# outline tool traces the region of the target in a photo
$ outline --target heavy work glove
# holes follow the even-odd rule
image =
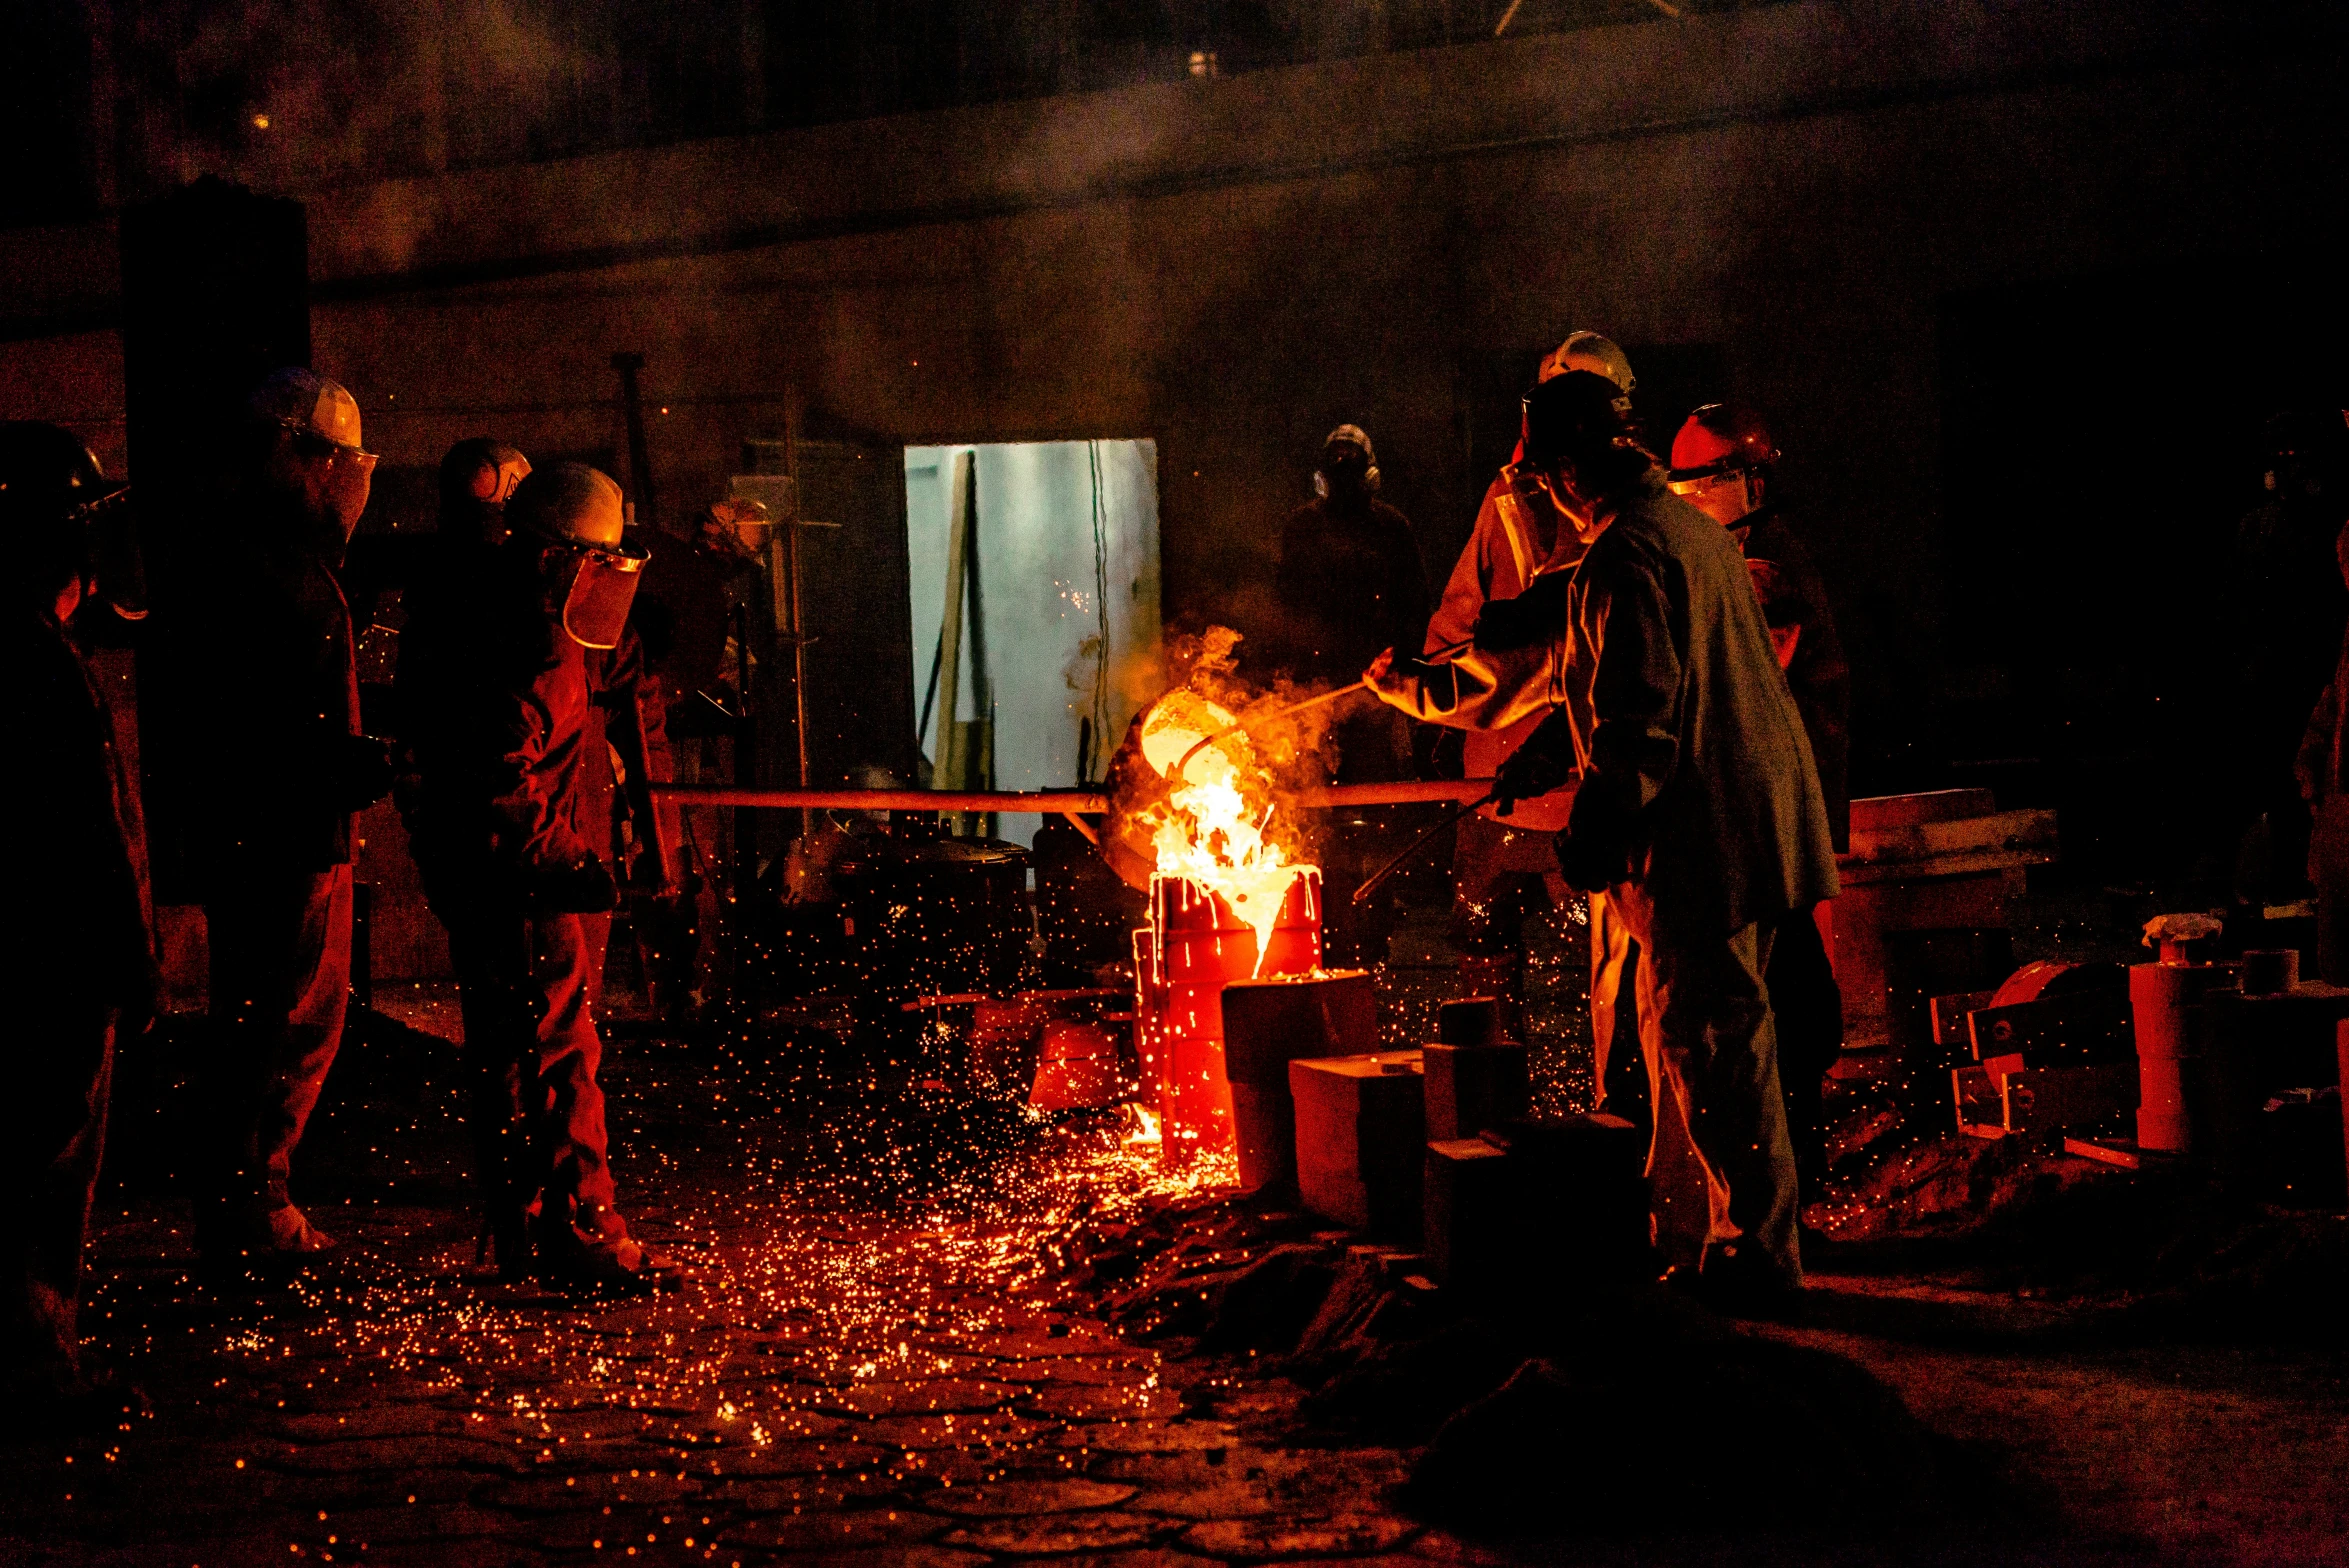
[[[347,810],[360,810],[383,798],[391,789],[395,775],[393,742],[364,734],[337,736],[330,766],[334,768],[339,802]]]
[[[1496,771],[1492,792],[1500,816],[1509,817],[1518,801],[1545,795],[1566,783],[1575,775],[1568,735],[1563,727],[1562,713],[1544,722]]]
[[[1558,640],[1564,630],[1566,613],[1566,589],[1572,574],[1561,570],[1538,577],[1516,597],[1489,601],[1480,612],[1472,632],[1477,648],[1504,653]]]
[[[536,869],[523,873],[524,902],[534,913],[600,913],[614,909],[618,895],[610,869],[600,860],[592,856],[568,867]]]

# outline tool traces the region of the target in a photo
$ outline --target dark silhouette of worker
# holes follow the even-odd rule
[[[1850,842],[1848,781],[1850,674],[1824,586],[1773,485],[1780,453],[1760,415],[1749,408],[1717,403],[1694,410],[1674,439],[1669,488],[1728,529],[1741,548],[1817,769],[1835,848],[1844,851]],[[1780,1074],[1797,1164],[1807,1199],[1817,1197],[1827,1170],[1821,1086],[1842,1047],[1842,1000],[1825,945],[1832,903],[1790,911],[1779,921],[1765,977],[1776,1028]]]
[[[1350,423],[1333,430],[1323,445],[1314,475],[1315,499],[1293,511],[1283,527],[1274,591],[1282,622],[1267,639],[1264,653],[1302,683],[1319,687],[1354,682],[1381,648],[1418,645],[1430,610],[1430,590],[1410,524],[1400,511],[1377,498],[1381,477],[1370,438]],[[1384,959],[1392,923],[1391,890],[1366,906],[1353,903],[1351,892],[1365,873],[1370,847],[1341,830],[1332,833],[1319,852],[1325,876],[1325,950],[1333,963],[1364,964]],[[1347,699],[1334,718],[1333,735],[1338,753],[1335,776],[1341,782],[1386,782],[1413,776],[1412,726],[1401,714],[1366,698]]]
[[[2302,727],[2330,678],[2349,614],[2349,595],[2333,560],[2334,541],[2349,516],[2349,430],[2339,409],[2277,414],[2262,426],[2262,502],[2237,520],[2231,543],[2224,626],[2230,655],[2222,664],[2232,681],[2223,691],[2221,755],[2231,762],[2226,820],[2237,834],[2237,897],[2244,902],[2281,902],[2297,895],[2310,831],[2309,813],[2294,767]]]
[[[2316,701],[2305,729],[2295,769],[2301,793],[2313,819],[2306,870],[2317,894],[2318,931],[2317,978],[2331,985],[2349,985],[2349,757],[2349,635],[2344,635],[2332,680]],[[2336,566],[2345,585],[2349,585],[2349,524],[2336,532]]]
[[[343,387],[306,369],[275,371],[248,400],[238,485],[201,550],[190,551],[188,590],[175,599],[171,645],[202,712],[179,715],[203,744],[178,777],[189,864],[207,917],[210,1039],[203,1065],[206,1149],[197,1214],[197,1243],[212,1269],[263,1270],[294,1263],[332,1244],[291,1199],[290,1165],[341,1042],[351,981],[353,813],[387,793],[392,773],[387,744],[361,734],[352,624],[337,572],[369,493],[376,456],[362,449],[359,406]]]
[[[0,1408],[35,1423],[74,1413],[99,1414],[82,1377],[78,1325],[83,1249],[106,1132],[113,1052],[118,1033],[138,1033],[153,1013],[157,981],[134,797],[113,745],[113,720],[73,638],[76,616],[106,616],[110,577],[135,583],[124,556],[102,548],[122,515],[122,496],[77,437],[52,424],[0,423],[0,531],[14,554],[15,595],[6,612],[7,732],[12,738],[19,832],[8,856],[8,899],[17,916],[0,968],[11,1013],[8,1108],[0,1129],[0,1198],[10,1219],[0,1245]]]
[[[1564,511],[1588,519],[1594,539],[1561,596],[1568,699],[1502,767],[1495,793],[1508,800],[1535,797],[1581,775],[1557,856],[1569,883],[1603,890],[1641,948],[1637,1006],[1651,1080],[1685,1119],[1703,1189],[1654,1195],[1706,1213],[1701,1256],[1673,1258],[1674,1272],[1732,1311],[1782,1311],[1803,1284],[1797,1237],[1797,1178],[1778,1075],[1774,1025],[1763,977],[1779,922],[1838,891],[1825,803],[1798,711],[1779,665],[1743,555],[1720,524],[1671,494],[1653,458],[1636,443],[1611,381],[1575,371],[1536,386],[1525,397],[1527,458]],[[1661,1190],[1674,1179],[1660,1163],[1651,1171]],[[1669,1118],[1658,1103],[1659,1144]]]
[[[593,922],[608,918],[631,867],[613,854],[612,826],[597,820],[592,787],[614,733],[608,703],[625,702],[641,726],[642,660],[617,674],[606,661],[631,638],[627,618],[647,551],[624,536],[620,490],[606,475],[567,462],[524,476],[497,520],[508,532],[477,579],[441,590],[478,613],[412,619],[402,636],[399,677],[413,779],[403,792],[428,900],[448,931],[462,996],[485,1237],[501,1276],[637,1289],[675,1277],[675,1266],[631,1237],[616,1205],[599,1071],[602,1044],[594,1021],[602,950]],[[666,840],[639,789],[628,792],[638,884],[667,883]],[[639,786],[667,770],[655,716],[651,745],[622,760]]]

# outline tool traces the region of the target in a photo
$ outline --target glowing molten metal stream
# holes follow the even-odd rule
[[[1221,991],[1230,981],[1315,971],[1322,955],[1319,868],[1296,860],[1266,835],[1276,809],[1268,774],[1257,764],[1243,733],[1204,748],[1172,775],[1198,741],[1233,724],[1231,712],[1191,691],[1175,691],[1160,701],[1144,723],[1140,744],[1145,760],[1171,786],[1151,825],[1156,874],[1151,883],[1150,964],[1145,990],[1145,1052],[1160,1092],[1163,1163],[1236,1160],[1231,1093],[1225,1065]]]

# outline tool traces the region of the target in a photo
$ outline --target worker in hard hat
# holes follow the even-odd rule
[[[1556,590],[1588,547],[1590,523],[1564,513],[1525,463],[1522,439],[1514,458],[1493,479],[1427,628],[1421,658],[1442,668],[1439,678],[1423,684],[1410,660],[1373,661],[1372,679],[1382,698],[1423,720],[1465,730],[1462,766],[1467,777],[1490,777],[1570,690],[1550,629],[1559,607],[1521,598],[1540,579]],[[1568,796],[1518,801],[1508,818],[1489,806],[1459,826],[1455,844],[1452,942],[1462,953],[1463,982],[1470,992],[1498,996],[1521,1032],[1525,960],[1523,918],[1529,907],[1563,907],[1572,896],[1557,871],[1551,836],[1564,826]],[[1612,1048],[1636,1040],[1636,1020],[1616,1003],[1637,963],[1632,940],[1598,894],[1588,899],[1591,939],[1590,995],[1596,1089],[1607,1109],[1646,1120],[1646,1096],[1633,1051]],[[1628,421],[1636,379],[1625,351],[1600,333],[1579,329],[1536,365],[1537,385],[1574,370],[1597,374],[1614,387],[1619,410]],[[1485,615],[1498,602],[1520,613]]]
[[[1282,623],[1265,640],[1269,656],[1302,684],[1335,685],[1353,682],[1380,648],[1417,645],[1430,610],[1426,575],[1410,523],[1399,510],[1378,497],[1383,479],[1369,435],[1352,423],[1332,429],[1316,458],[1313,499],[1293,511],[1283,527],[1274,589]],[[1383,889],[1368,905],[1355,905],[1350,894],[1364,873],[1370,845],[1341,829],[1330,836],[1321,852],[1325,894],[1325,948],[1332,963],[1362,965],[1384,959],[1392,923],[1391,893]],[[1411,725],[1390,709],[1357,699],[1334,718],[1338,779],[1344,782],[1387,782],[1412,776]]]
[[[117,1035],[136,1036],[152,1013],[158,984],[137,828],[136,796],[114,745],[114,718],[82,654],[76,619],[107,620],[126,607],[110,579],[140,580],[122,546],[123,486],[109,482],[82,440],[54,424],[0,422],[0,533],[12,546],[12,600],[1,615],[7,673],[4,725],[12,746],[14,808],[25,827],[10,848],[11,889],[25,893],[17,924],[0,950],[0,979],[10,1007],[9,1097],[0,1119],[0,1199],[11,1221],[0,1241],[0,1406],[25,1425],[114,1417],[121,1407],[91,1396],[83,1375],[79,1326],[83,1249],[107,1130],[112,1066]]]
[[[185,698],[157,705],[192,726],[163,749],[164,803],[184,847],[185,867],[207,916],[210,1041],[201,1065],[207,1147],[199,1176],[197,1245],[216,1275],[296,1264],[331,1244],[290,1196],[291,1163],[340,1044],[352,974],[352,817],[391,786],[389,745],[361,733],[352,622],[337,574],[369,494],[376,455],[363,449],[359,405],[343,386],[304,368],[287,368],[266,377],[247,404],[235,495],[199,551],[184,551],[172,600],[159,614],[164,676],[189,685]]]
[[[602,748],[596,660],[620,646],[647,551],[625,536],[619,486],[587,465],[562,463],[528,473],[512,490],[501,519],[508,530],[471,626],[434,626],[430,639],[402,643],[403,683],[428,675],[447,721],[418,732],[418,828],[412,842],[433,908],[446,926],[463,996],[486,1241],[501,1275],[607,1287],[644,1288],[674,1277],[674,1266],[631,1236],[616,1206],[599,1072],[601,1044],[594,1020],[596,944],[583,920],[608,915],[631,868],[610,859],[588,823],[586,789]],[[646,834],[635,880],[658,884],[670,878],[658,835]]]
[[[1502,766],[1495,790],[1505,799],[1532,799],[1579,775],[1566,828],[1556,841],[1561,872],[1576,887],[1601,890],[1639,944],[1640,1035],[1658,1097],[1680,1108],[1702,1162],[1703,1189],[1672,1192],[1666,1171],[1650,1168],[1658,1202],[1704,1203],[1708,1218],[1700,1252],[1670,1257],[1674,1272],[1735,1311],[1776,1312],[1801,1289],[1797,1179],[1778,1078],[1775,1033],[1763,974],[1780,920],[1834,895],[1838,885],[1822,789],[1743,557],[1724,528],[1671,493],[1616,402],[1620,390],[1600,375],[1571,371],[1530,389],[1525,401],[1526,461],[1564,513],[1583,520],[1594,539],[1566,586],[1559,637],[1578,651],[1567,668],[1577,689]]]
[[[1727,528],[1743,552],[1817,769],[1835,849],[1849,848],[1848,755],[1850,676],[1824,586],[1773,485],[1780,451],[1756,410],[1718,402],[1693,411],[1674,438],[1668,482],[1672,491]],[[1767,973],[1789,1124],[1806,1199],[1818,1197],[1826,1166],[1821,1084],[1843,1044],[1841,998],[1827,950],[1831,903],[1791,912],[1779,923]]]

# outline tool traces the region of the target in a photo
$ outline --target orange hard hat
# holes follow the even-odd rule
[[[1689,480],[1726,472],[1768,468],[1781,455],[1759,414],[1748,407],[1717,402],[1697,409],[1688,417],[1674,439],[1670,456],[1672,480]]]

